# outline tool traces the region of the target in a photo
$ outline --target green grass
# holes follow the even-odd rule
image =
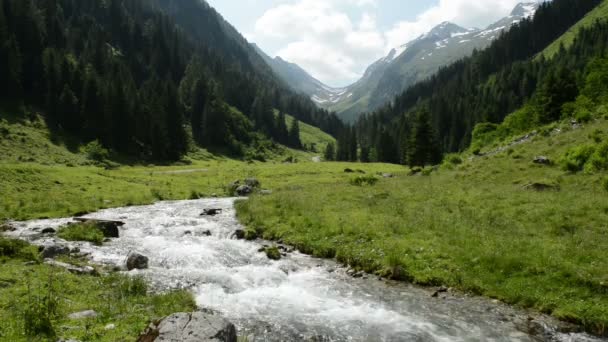
[[[262,189],[274,190],[270,196],[254,196],[248,201],[238,203],[238,214],[252,236],[283,240],[308,253],[321,257],[335,257],[343,263],[385,276],[430,285],[442,284],[553,314],[558,318],[583,324],[591,331],[605,334],[608,321],[608,192],[606,171],[573,173],[562,170],[558,162],[572,147],[600,143],[597,131],[608,132],[607,120],[588,123],[581,129],[571,130],[568,125],[558,125],[563,134],[540,134],[531,141],[486,157],[450,156],[450,162],[438,172],[408,176],[409,170],[401,166],[380,164],[316,163],[282,163],[280,157],[268,163],[247,163],[214,156],[202,151],[190,157],[191,164],[166,166],[122,166],[109,171],[88,164],[79,152],[72,153],[61,143],[39,153],[47,138],[43,126],[37,134],[33,123],[3,122],[10,133],[22,129],[27,137],[40,136],[32,140],[12,139],[4,148],[13,153],[38,156],[26,164],[17,157],[0,156],[0,220],[71,216],[76,213],[106,208],[150,203],[160,200],[227,195],[226,186],[236,180],[254,176],[260,180]],[[0,243],[0,255],[5,254],[0,272],[0,317],[12,317],[0,323],[1,338],[23,339],[24,324],[12,312],[25,303],[28,284],[30,289],[44,289],[52,274],[64,284],[57,316],[52,319],[53,327],[78,326],[74,331],[56,331],[80,339],[120,340],[126,336],[132,338],[150,317],[176,311],[189,304],[185,293],[170,294],[177,298],[124,295],[124,279],[77,277],[39,264],[25,268],[22,261],[34,258],[32,250],[19,254],[22,247]],[[65,322],[67,313],[91,308],[105,313],[93,323]],[[526,185],[534,183],[556,185],[560,191],[538,192],[524,189]],[[543,154],[555,162],[552,166],[533,165],[532,158]],[[108,323],[122,324],[116,331],[106,332],[100,329]],[[506,140],[495,139],[483,152],[491,151]],[[365,175],[344,173],[345,168],[362,169]],[[295,152],[301,161],[310,160],[310,154]],[[125,286],[140,294],[139,284]],[[395,178],[376,177],[382,173],[393,173]],[[96,298],[122,298],[118,302]],[[134,318],[115,319],[123,315]]]
[[[64,270],[37,263],[35,258],[30,252],[35,248],[25,243],[0,238],[0,247],[7,244],[18,244],[21,251],[10,256],[0,256],[0,335],[0,341],[54,341],[61,338],[85,341],[133,341],[142,332],[152,319],[160,318],[175,312],[190,312],[196,308],[192,295],[185,291],[176,291],[163,294],[150,294],[144,281],[140,278],[130,278],[116,273],[100,277],[74,275]],[[85,310],[95,310],[98,314],[98,318],[81,320],[70,320],[67,315]],[[104,328],[113,323],[116,327],[112,331]],[[33,260],[33,264],[27,266],[24,262]],[[75,264],[82,263],[78,260],[73,260]]]
[[[607,130],[608,124],[605,120],[554,136],[540,137],[493,156],[462,160],[449,170],[443,169],[428,176],[406,176],[407,172],[397,172],[395,178],[379,180],[375,185],[360,187],[343,178],[329,184],[303,184],[299,187],[281,186],[270,196],[257,196],[237,204],[239,218],[249,227],[254,227],[266,239],[281,239],[305,252],[321,257],[336,257],[339,261],[369,272],[426,285],[444,285],[552,314],[561,319],[582,324],[593,333],[606,333],[608,324],[608,194],[603,188],[607,172],[571,174],[556,166],[540,166],[532,163],[534,156],[545,155],[557,161],[570,147],[590,142],[596,129]],[[554,184],[561,190],[539,192],[525,189],[525,185],[533,183]]]
[[[566,48],[571,46],[575,38],[583,28],[587,28],[593,25],[598,20],[605,20],[608,16],[608,0],[606,0],[597,7],[591,11],[576,24],[570,28],[567,32],[547,47],[538,56],[544,55],[545,58],[551,58],[557,54],[561,44]]]
[[[96,245],[101,245],[104,240],[104,235],[102,231],[96,224],[92,223],[78,223],[72,224],[66,226],[60,227],[57,233],[58,237],[67,241],[81,241],[90,242]]]
[[[322,154],[328,144],[331,143],[336,144],[335,138],[316,127],[310,125],[302,122],[300,122],[300,138],[303,144],[307,146],[314,144],[317,152],[317,154]],[[286,115],[286,121],[287,127],[291,127],[293,120],[293,116]]]

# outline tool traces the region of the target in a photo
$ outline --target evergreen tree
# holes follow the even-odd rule
[[[561,117],[562,110],[562,106],[566,103],[574,100],[578,94],[578,89],[575,78],[572,72],[568,70],[564,65],[554,72],[550,72],[544,80],[541,85],[536,98],[538,106],[537,113],[537,123],[544,124],[557,120]]]
[[[301,149],[302,148],[302,144],[300,139],[300,135],[299,120],[295,119],[294,119],[289,130],[289,146],[297,149]]]
[[[324,155],[324,159],[327,161],[334,161],[335,159],[335,147],[334,143],[330,142],[331,143],[328,143],[325,149]]]
[[[289,142],[289,133],[286,122],[286,116],[284,112],[280,111],[276,118],[276,125],[275,123],[276,130],[275,137],[277,141],[278,142],[282,144],[287,145]]]
[[[165,112],[166,116],[166,121],[167,133],[170,143],[167,157],[172,160],[177,160],[186,152],[188,147],[186,134],[184,127],[183,111],[179,102],[177,90],[173,84],[170,82],[166,85],[167,107]]]
[[[351,129],[351,133],[349,139],[349,161],[354,162],[358,161],[358,151],[357,136],[355,128],[354,127]]]
[[[417,114],[415,118],[413,132],[407,151],[408,151],[408,163],[411,167],[416,166],[424,166],[434,164],[439,162],[441,158],[441,154],[430,120],[430,114],[428,110],[422,109]]]
[[[3,43],[2,53],[1,51],[3,63],[0,68],[5,68],[3,74],[7,76],[2,81],[2,85],[4,89],[4,93],[8,97],[14,99],[20,99],[23,93],[22,82],[22,60],[20,50],[16,39],[13,37]]]
[[[64,87],[59,99],[58,108],[58,112],[61,122],[63,122],[63,128],[73,134],[79,134],[82,127],[82,121],[80,115],[80,110],[79,103],[78,99],[74,93],[67,84]]]
[[[205,112],[205,108],[210,100],[207,96],[207,87],[205,83],[201,78],[196,83],[192,92],[187,92],[192,98],[188,101],[192,106],[190,116],[190,122],[194,141],[201,146],[207,143],[205,139],[206,134],[205,129],[206,125]]]

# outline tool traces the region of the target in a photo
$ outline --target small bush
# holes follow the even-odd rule
[[[57,236],[65,240],[70,241],[83,241],[92,243],[96,245],[101,245],[104,239],[104,235],[101,229],[92,223],[79,223],[69,225],[59,228]]]
[[[575,172],[582,171],[590,157],[595,153],[595,147],[590,145],[582,145],[570,149],[566,153],[560,160],[560,164],[565,171]]]
[[[57,315],[57,311],[58,301],[56,296],[49,289],[49,293],[43,296],[32,298],[31,294],[29,299],[28,304],[25,308],[23,314],[25,335],[31,337],[38,336],[55,337],[55,331],[51,320]]]
[[[604,133],[601,129],[595,129],[588,137],[596,143],[601,143],[603,139]]]
[[[267,257],[272,260],[280,260],[281,258],[281,254],[279,250],[276,246],[271,246],[273,247],[266,247],[264,251]]]
[[[119,280],[119,284],[118,289],[123,297],[127,297],[146,296],[148,291],[148,287],[146,282],[144,278],[140,276],[136,277],[121,276]]]
[[[97,139],[87,144],[83,149],[84,153],[86,154],[88,159],[95,161],[101,162],[109,158],[109,151],[103,147],[103,146]]]
[[[445,161],[448,163],[455,165],[459,165],[463,163],[463,161],[459,154],[451,154],[447,156],[446,155]]]
[[[588,161],[585,166],[585,170],[588,172],[593,172],[600,171],[608,169],[608,141],[602,144],[601,144],[596,148],[594,153],[590,157]]]
[[[375,185],[378,181],[378,178],[377,178],[373,176],[358,176],[350,180],[351,185],[358,186],[371,186]]]
[[[0,257],[17,258],[27,260],[34,261],[38,260],[36,247],[31,245],[26,242],[21,240],[11,239],[0,237]]]
[[[160,201],[163,201],[165,198],[161,191],[161,190],[155,188],[151,188],[153,189],[150,189],[151,195],[156,199]]]
[[[203,197],[202,194],[201,194],[194,190],[191,190],[189,197],[190,200],[194,200],[199,199]]]
[[[574,118],[580,123],[586,123],[590,122],[593,118],[593,116],[592,112],[587,109],[578,109],[575,113],[575,114]]]

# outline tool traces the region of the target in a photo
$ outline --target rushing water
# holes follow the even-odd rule
[[[130,252],[137,252],[150,257],[150,269],[130,273],[144,275],[157,290],[188,288],[194,292],[199,306],[219,313],[237,325],[240,335],[249,336],[249,341],[535,341],[596,341],[586,335],[553,333],[546,320],[535,325],[544,327],[545,334],[533,336],[527,334],[531,325],[526,315],[506,306],[483,299],[448,295],[444,298],[431,298],[429,291],[412,286],[382,281],[377,279],[355,279],[347,275],[345,270],[331,261],[320,260],[295,252],[278,261],[271,261],[259,250],[263,243],[236,240],[231,237],[236,230],[242,228],[236,220],[233,205],[234,199],[209,199],[192,201],[164,202],[148,206],[105,210],[88,216],[93,218],[125,221],[126,225],[120,229],[120,237],[97,247],[84,243],[75,244],[96,263],[121,266]],[[19,229],[11,234],[41,245],[65,242],[40,234],[41,229],[63,225],[72,219],[28,221],[17,225]],[[221,214],[211,217],[199,215],[206,208],[222,208]]]

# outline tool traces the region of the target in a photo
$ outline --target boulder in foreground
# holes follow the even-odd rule
[[[152,323],[142,335],[138,338],[137,342],[178,342],[237,342],[236,328],[233,324],[221,317],[198,312],[192,313],[175,313],[157,322]]]
[[[147,269],[149,261],[148,257],[142,255],[137,253],[131,253],[128,257],[127,259],[126,266],[129,271],[136,269]]]

